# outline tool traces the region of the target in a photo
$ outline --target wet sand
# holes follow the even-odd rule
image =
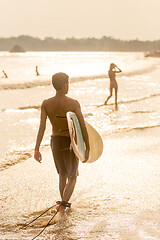
[[[72,204],[72,208],[67,215],[67,219],[63,222],[57,223],[48,227],[39,239],[91,239],[95,240],[99,239],[136,240],[152,239],[156,240],[160,239],[160,210],[159,206],[160,200],[160,187],[159,176],[160,178],[159,158],[160,150],[157,151],[160,139],[159,128],[155,128],[136,133],[133,131],[116,135],[109,136],[104,139],[104,152],[100,159],[94,163],[90,164],[82,164],[80,161],[80,175],[77,182],[76,188],[71,200]],[[42,229],[35,224],[31,227],[24,230],[19,230],[20,225],[30,221],[35,216],[37,211],[42,211],[54,204],[59,199],[58,186],[58,177],[54,165],[51,152],[49,147],[42,148],[43,160],[41,164],[35,161],[32,157],[3,171],[0,178],[1,185],[2,209],[1,240],[14,239],[31,239]],[[38,224],[43,223],[40,217]],[[148,135],[152,138],[148,142]]]

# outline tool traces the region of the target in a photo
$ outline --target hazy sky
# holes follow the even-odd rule
[[[46,37],[60,38],[73,37],[79,38],[84,37],[95,37],[99,38],[105,35],[115,37],[113,38],[127,39],[154,40],[160,39],[160,0],[0,0],[0,37],[6,37],[24,35],[29,35],[43,39]]]

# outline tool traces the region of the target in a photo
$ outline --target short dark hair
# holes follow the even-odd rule
[[[52,83],[53,87],[57,90],[61,90],[63,88],[64,84],[66,84],[68,81],[69,76],[66,74],[62,72],[59,72],[55,74],[52,76]]]

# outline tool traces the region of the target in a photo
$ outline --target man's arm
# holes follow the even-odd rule
[[[75,112],[79,120],[82,132],[82,133],[86,147],[85,157],[85,161],[82,162],[86,162],[88,160],[90,148],[89,143],[89,139],[85,123],[83,115],[81,111],[81,108],[79,103],[78,102],[77,100]]]
[[[35,160],[38,160],[36,161],[41,162],[42,158],[40,151],[39,153],[39,148],[44,135],[45,130],[46,126],[46,123],[47,115],[44,105],[44,101],[41,106],[41,113],[40,120],[39,131],[38,131],[36,143],[35,148],[34,156]]]

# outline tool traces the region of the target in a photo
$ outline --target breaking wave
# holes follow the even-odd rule
[[[0,90],[9,90],[20,89],[24,89],[36,87],[43,86],[47,86],[51,85],[51,78],[49,79],[40,80],[30,81],[26,81],[23,83],[8,83],[2,84],[1,82],[0,86]],[[70,80],[71,83],[83,81],[89,80],[93,80],[99,78],[106,78],[109,76],[105,75],[96,75],[92,76],[83,76],[71,77]],[[13,80],[12,82],[14,82]]]
[[[51,85],[51,77],[41,76],[42,77],[38,80],[39,79],[26,80],[22,83],[23,82],[17,82],[12,79],[12,80],[13,81],[4,83],[5,82],[0,83],[0,90],[5,90],[20,89],[24,89],[43,86],[47,86]],[[138,69],[134,69],[127,71],[122,72],[120,75],[123,76],[131,77],[131,76],[144,74],[148,72],[154,71],[156,69],[156,65],[151,65],[150,67],[146,66],[142,68]],[[99,79],[108,78],[108,74],[98,74],[100,75],[96,75],[78,76],[70,77],[70,81],[71,83],[83,81],[90,80]]]

